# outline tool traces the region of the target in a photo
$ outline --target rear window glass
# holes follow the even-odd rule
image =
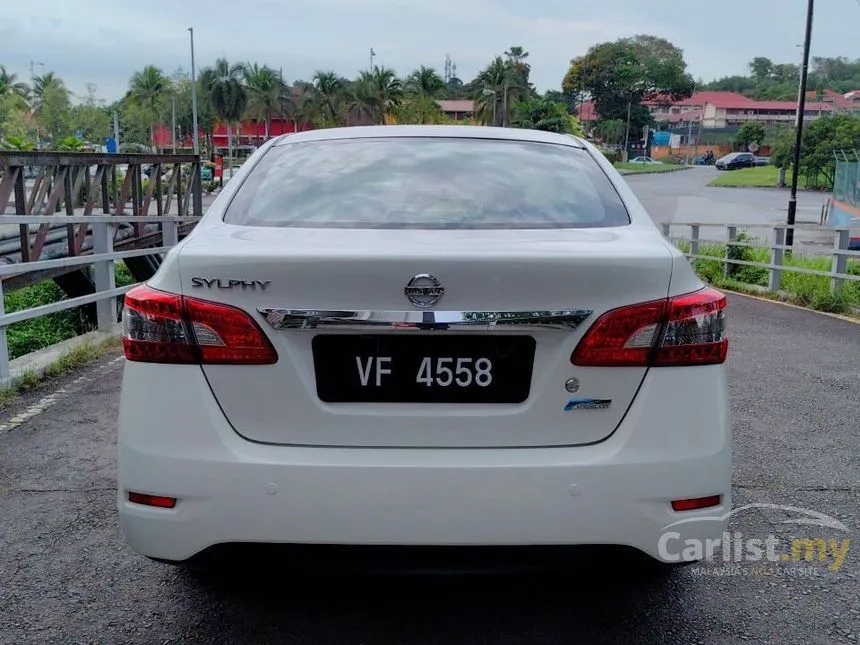
[[[630,224],[629,216],[613,185],[589,153],[581,149],[557,144],[458,138],[407,138],[383,137],[284,144],[272,147],[245,180],[226,211],[224,221],[231,224],[268,227],[442,229],[607,227]]]

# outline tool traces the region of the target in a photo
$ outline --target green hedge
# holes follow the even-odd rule
[[[751,286],[762,287],[767,286],[769,274],[768,269],[746,265],[729,265],[726,276],[721,258],[770,263],[768,249],[733,245],[713,245],[700,245],[698,254],[718,258],[714,260],[701,259],[691,260],[695,270],[703,279],[717,287],[724,286],[728,288]],[[856,307],[860,307],[860,281],[846,281],[839,293],[830,293],[830,277],[783,271],[782,275],[781,288],[795,304],[831,313],[849,313]],[[784,258],[784,265],[830,272],[832,261],[829,257],[806,256],[796,253]],[[849,259],[847,273],[860,276],[860,262]],[[752,243],[756,239],[741,231],[736,238],[738,242]],[[691,246],[686,242],[680,242],[676,245],[684,252],[689,252]]]
[[[10,360],[44,348],[92,330],[87,324],[82,308],[76,308],[43,316],[11,325],[7,329],[7,340]],[[51,279],[32,286],[19,289],[4,296],[4,305],[6,313],[18,311],[61,301],[67,298],[64,292]],[[125,265],[119,261],[116,265],[116,286],[126,286],[135,282]]]

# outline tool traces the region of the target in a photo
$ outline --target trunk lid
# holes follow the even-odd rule
[[[202,369],[227,418],[239,434],[253,441],[296,445],[388,447],[515,447],[589,444],[608,437],[619,424],[645,376],[646,367],[593,368],[572,366],[569,357],[584,333],[605,310],[667,296],[673,259],[657,233],[633,227],[595,229],[414,231],[268,228],[225,225],[209,229],[205,237],[188,241],[177,258],[185,295],[233,305],[253,314],[280,354],[277,364],[261,366],[204,365]],[[414,307],[403,292],[409,280],[425,273],[436,277],[445,293],[431,308]],[[441,328],[440,322],[488,320],[487,313],[514,312],[526,323],[537,315],[579,325],[490,325]],[[317,311],[320,321],[348,314],[366,324],[358,327],[289,328],[296,310]],[[475,387],[485,354],[499,375],[493,387]],[[579,381],[574,393],[565,389],[569,378]],[[389,362],[373,362],[373,353],[389,358]],[[502,377],[516,383],[507,392]],[[380,394],[361,398],[376,386]],[[434,286],[424,278],[414,286]],[[484,381],[496,375],[487,367]],[[435,292],[418,290],[419,298]],[[399,403],[387,395],[396,390]],[[417,392],[424,400],[408,399]],[[326,380],[318,389],[317,376]]]

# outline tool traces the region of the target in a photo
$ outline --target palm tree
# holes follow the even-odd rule
[[[392,69],[375,66],[372,72],[362,72],[359,77],[358,84],[373,122],[384,125],[386,121],[386,116],[392,113],[401,103],[403,96],[403,85]]]
[[[269,139],[270,123],[273,115],[284,116],[291,104],[291,98],[279,73],[266,65],[249,64],[244,67],[244,79],[247,95],[246,114],[254,120],[265,122],[265,139]]]
[[[0,98],[12,97],[21,107],[26,107],[26,100],[30,93],[30,89],[27,84],[17,80],[17,74],[8,72],[5,66],[0,65]]]
[[[515,67],[498,56],[487,67],[479,73],[476,80],[477,90],[475,98],[475,114],[484,123],[491,122],[495,126],[507,126],[510,121],[510,115],[512,107],[516,102],[525,98],[528,90],[516,73]]]
[[[170,82],[160,68],[153,65],[147,65],[143,70],[135,73],[130,80],[129,89],[129,99],[142,110],[148,122],[151,143],[155,146],[154,127],[159,118],[159,107],[163,99],[168,93],[170,89]]]
[[[515,73],[522,78],[524,84],[528,83],[528,79],[530,71],[530,65],[525,62],[529,55],[522,46],[512,46],[504,53],[513,68]]]
[[[228,163],[232,173],[232,123],[240,120],[245,111],[247,103],[247,93],[242,81],[246,67],[242,64],[230,64],[225,58],[219,58],[213,67],[205,69],[201,74],[201,83],[208,94],[214,113],[226,124],[228,143]]]
[[[420,97],[428,97],[435,98],[439,96],[445,88],[444,80],[439,76],[435,69],[427,67],[422,65],[407,78],[404,84],[405,91],[413,95]]]
[[[69,94],[63,80],[57,77],[55,73],[51,71],[44,74],[43,76],[35,76],[32,91],[34,103],[40,103],[46,92],[53,88]]]
[[[344,103],[347,98],[347,82],[335,73],[330,71],[316,71],[310,84],[302,84],[304,95],[300,109],[303,118],[310,120],[323,127],[329,127],[340,125],[342,121]]]

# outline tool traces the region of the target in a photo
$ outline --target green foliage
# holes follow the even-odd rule
[[[763,143],[767,135],[767,131],[764,125],[760,122],[753,121],[749,121],[742,124],[739,128],[735,136],[735,142],[738,147],[745,151],[751,143],[759,144]]]
[[[776,63],[767,57],[755,57],[749,64],[750,74],[746,76],[727,76],[702,85],[698,89],[716,91],[728,91],[737,92],[758,100],[769,100],[792,101],[797,99],[799,79],[799,66],[794,63]],[[811,71],[808,77],[808,88],[816,90],[819,98],[823,95],[822,89],[828,88],[842,94],[860,88],[860,59],[851,61],[843,57],[828,58],[824,57],[813,57]]]
[[[600,151],[611,163],[615,164],[621,157],[620,153],[616,151],[608,149],[602,148],[601,147]]]
[[[7,329],[7,341],[9,348],[9,358],[13,359],[58,343],[78,335],[92,330],[87,324],[81,307],[39,317],[11,325]],[[51,279],[4,295],[5,312],[10,313],[57,302],[67,299],[63,291]],[[117,262],[115,272],[116,286],[127,286],[136,282],[123,262]]]
[[[767,285],[768,271],[763,268],[740,265],[735,269],[728,268],[727,276],[722,259],[727,257],[758,262],[769,262],[769,251],[764,248],[704,244],[699,247],[699,255],[715,258],[690,260],[700,278],[714,285],[759,294],[755,288]],[[838,293],[831,293],[829,277],[782,271],[781,288],[795,304],[832,313],[848,313],[855,307],[860,306],[860,281],[847,281]],[[828,257],[795,255],[784,258],[784,265],[830,272],[832,260]],[[860,262],[851,260],[848,267],[848,274],[860,275]],[[690,253],[690,242],[679,242],[676,246],[685,253]],[[752,242],[755,240],[740,232],[736,241]]]
[[[75,131],[80,131],[85,140],[99,144],[112,134],[112,126],[110,113],[96,95],[96,86],[88,83],[87,89],[88,93],[83,102],[71,108],[70,121]]]
[[[622,142],[625,136],[626,130],[626,121],[622,119],[599,119],[595,126],[595,133],[599,139],[608,144],[618,144]]]
[[[522,101],[516,104],[511,125],[518,128],[532,129],[567,134],[574,134],[578,136],[584,136],[584,132],[578,119],[568,113],[567,107],[564,103],[552,101],[546,98],[541,98],[528,101]]]
[[[827,186],[832,186],[835,172],[835,160],[834,153],[838,150],[852,150],[860,148],[860,118],[841,114],[824,116],[808,124],[804,129],[802,140],[800,169],[808,177],[814,178],[823,175]]]
[[[56,144],[55,148],[62,151],[81,151],[84,147],[84,143],[75,136],[67,136]]]
[[[58,84],[53,84],[46,87],[38,105],[35,111],[36,119],[52,141],[57,142],[72,133],[71,118],[71,106],[67,89]]]
[[[57,343],[82,333],[85,327],[83,316],[79,310],[66,310],[11,325],[7,329],[7,338],[10,360]],[[17,290],[4,296],[5,311],[8,313],[65,300],[66,296],[53,281],[46,281],[39,284]]]
[[[594,99],[597,111],[601,118],[626,120],[629,105],[631,128],[639,129],[651,122],[650,114],[647,108],[641,105],[643,100],[657,98],[674,101],[691,96],[694,89],[693,78],[687,73],[682,51],[667,40],[648,35],[637,36],[599,44],[591,47],[586,54],[573,60],[562,82],[564,92],[575,94],[587,93]]]

